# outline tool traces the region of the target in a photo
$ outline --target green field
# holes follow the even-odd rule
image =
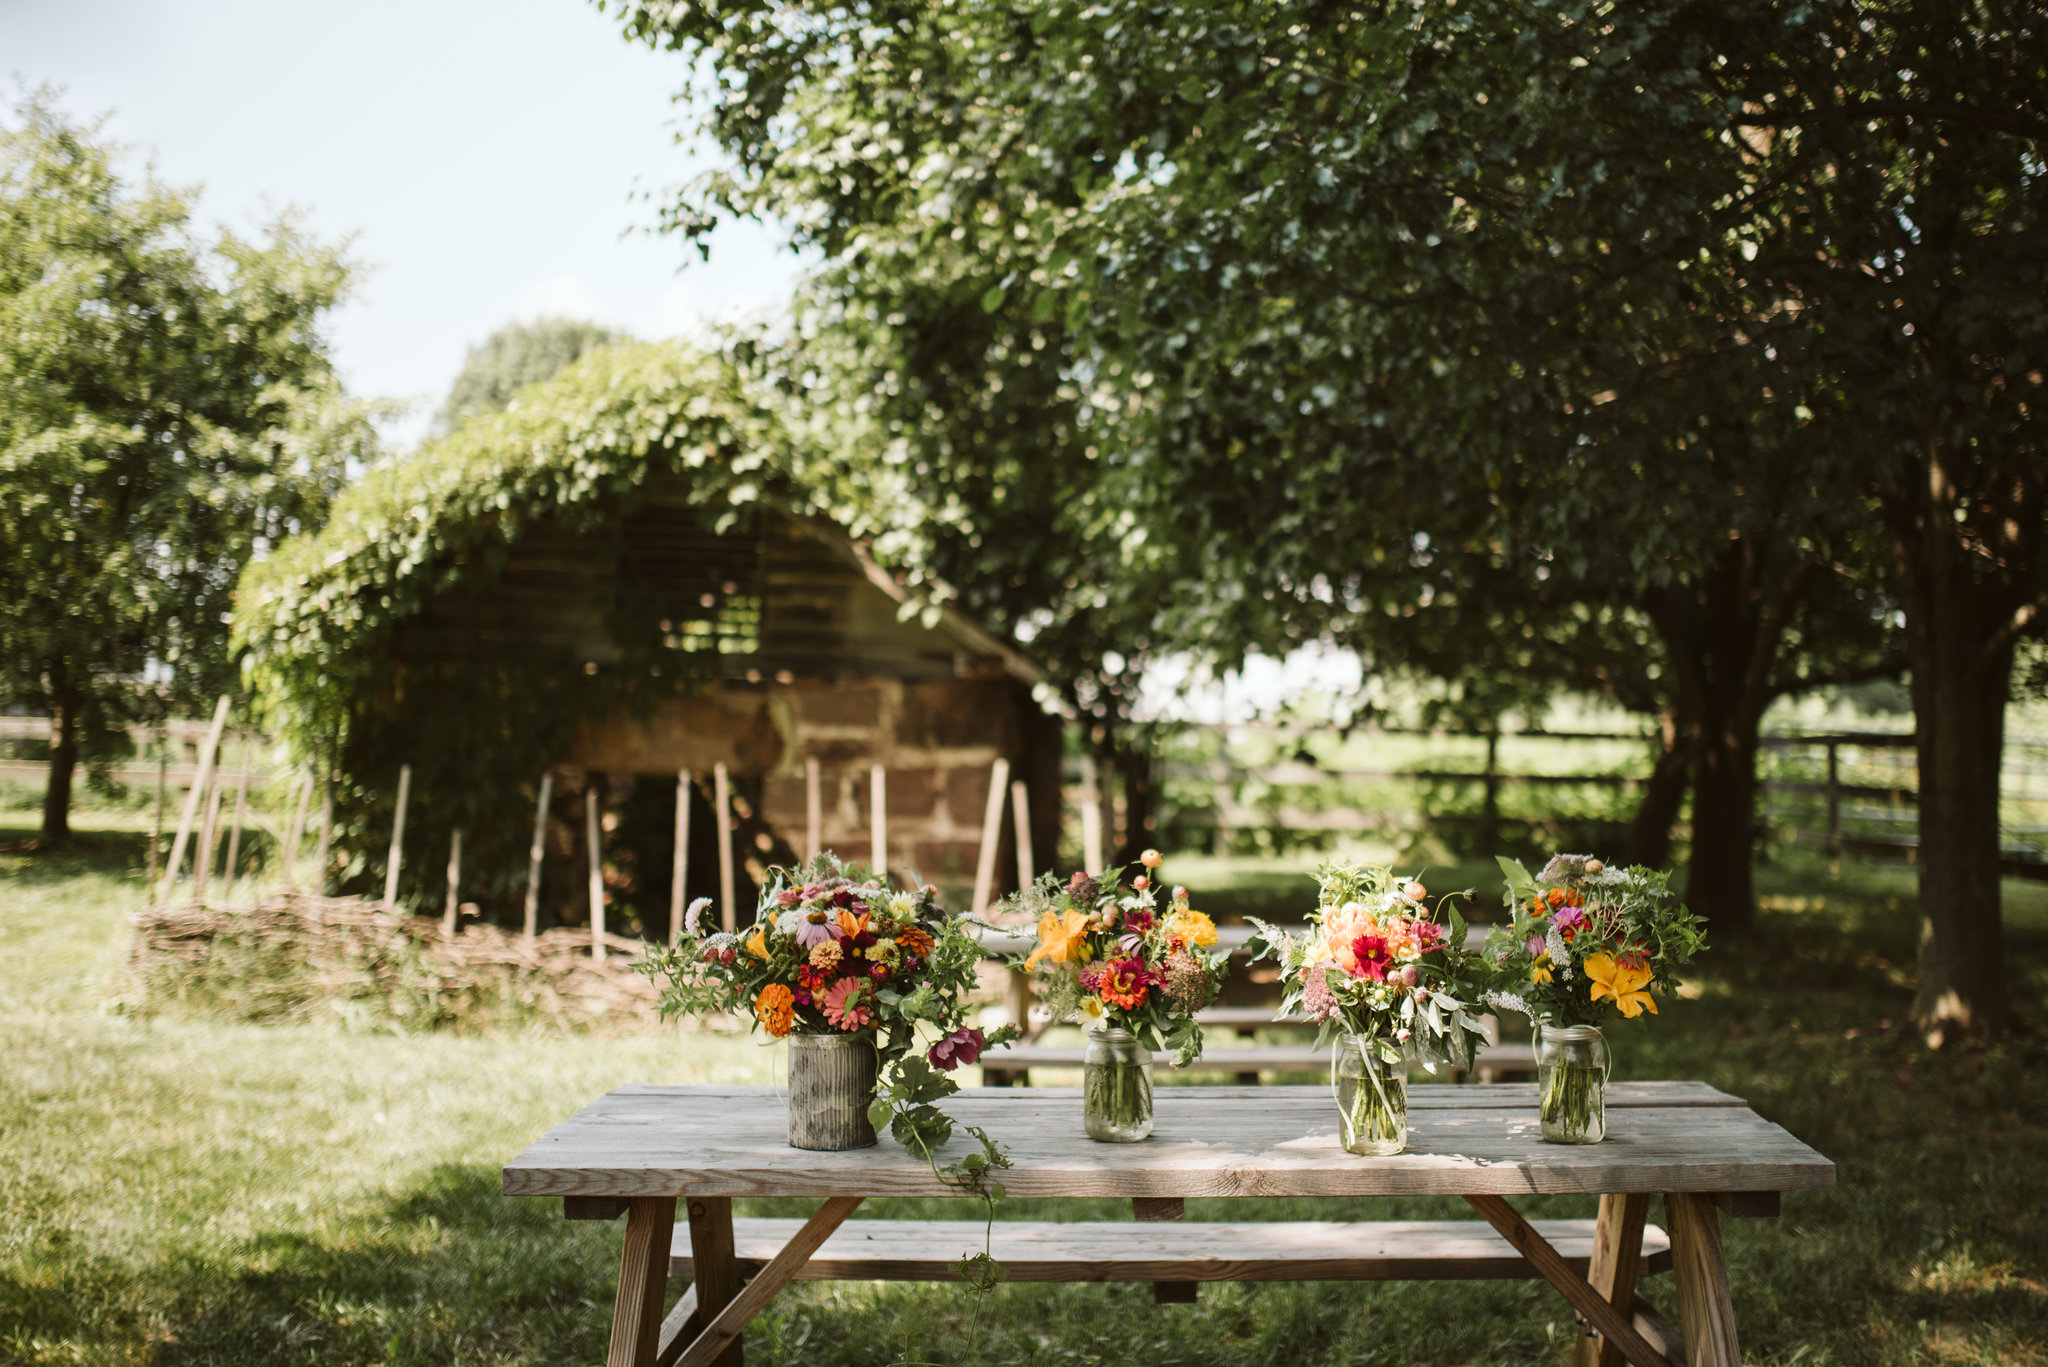
[[[766,1080],[771,1055],[749,1041],[694,1034],[631,1037],[382,1035],[126,1016],[110,1007],[141,882],[135,820],[115,818],[64,857],[30,854],[27,829],[0,830],[0,1364],[564,1364],[601,1360],[620,1228],[563,1222],[554,1203],[497,1195],[501,1159],[608,1086],[628,1080]],[[1895,1028],[1909,999],[1912,934],[1907,874],[1764,869],[1767,910],[1755,941],[1715,953],[1692,996],[1641,1027],[1614,1032],[1620,1077],[1700,1077],[1743,1096],[1840,1163],[1839,1191],[1788,1197],[1782,1220],[1728,1223],[1735,1296],[1752,1363],[2048,1363],[2048,1053],[2037,1039],[1933,1055]],[[1002,1287],[988,1299],[971,1360],[1065,1364],[1351,1364],[1564,1362],[1574,1324],[1561,1298],[1537,1284],[1206,1286],[1196,1306],[1154,1307],[1146,1287]],[[966,1362],[974,1299],[958,1286],[809,1284],[784,1294],[747,1337],[751,1364]],[[1177,860],[1171,871],[1221,909],[1287,912],[1301,867]],[[2008,885],[2012,977],[2031,1020],[2048,992],[2048,887]],[[1192,1202],[1194,1219],[1465,1214],[1440,1202]],[[1004,1206],[1007,1218],[1114,1218],[1113,1202]],[[1591,1214],[1590,1200],[1530,1202],[1538,1215]],[[939,1213],[944,1203],[881,1202],[872,1215]],[[759,1204],[742,1213],[799,1213],[801,1203]],[[1651,1292],[1672,1313],[1667,1278]]]

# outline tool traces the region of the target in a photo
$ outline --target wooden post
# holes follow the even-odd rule
[[[744,1284],[736,1257],[731,1197],[688,1197],[687,1218],[690,1233],[694,1282],[697,1293],[697,1323],[687,1330],[691,1339],[738,1295]],[[744,1367],[743,1344],[736,1339],[717,1360],[718,1367]]]
[[[403,840],[411,779],[411,766],[403,763],[401,769],[392,837],[387,857],[387,867],[383,901],[387,910],[395,908],[402,858]]]
[[[1091,874],[1099,872],[1105,867],[1102,813],[1102,801],[1096,762],[1092,755],[1084,755],[1082,761],[1083,793],[1081,814],[1084,868]]]
[[[882,765],[871,765],[871,864],[877,878],[886,885],[888,878],[888,867],[885,770]]]
[[[822,816],[821,765],[817,756],[806,757],[806,841],[805,854],[806,860],[815,860],[822,851]]]
[[[315,889],[318,894],[323,896],[327,893],[334,809],[333,786],[331,776],[323,781],[321,826],[316,851],[316,866]]]
[[[1486,735],[1486,759],[1484,775],[1484,793],[1480,827],[1481,853],[1489,859],[1498,855],[1500,839],[1498,752],[1499,734],[1497,728]]]
[[[283,853],[285,884],[289,890],[297,887],[297,861],[300,856],[305,828],[305,821],[315,781],[309,772],[294,784],[294,792],[297,798]]]
[[[588,888],[593,959],[603,961],[607,958],[604,893],[602,873],[601,834],[596,785],[593,780],[585,790],[586,832],[588,851]]]
[[[459,897],[461,869],[462,830],[458,828],[452,832],[449,858],[447,868],[447,889],[443,920],[443,935],[451,939],[458,933]]]
[[[200,752],[195,773],[184,804],[179,828],[168,865],[168,880],[174,885],[180,876],[188,841],[194,827],[194,820],[211,780],[215,750],[219,743],[230,705],[230,697],[224,693],[219,698],[206,740]]]
[[[1840,877],[1843,848],[1837,742],[1830,740],[1826,747],[1826,790],[1828,850],[1832,876]]]
[[[671,945],[678,943],[682,935],[685,912],[688,868],[689,823],[693,783],[691,771],[682,768],[678,774],[674,836],[669,941]]]
[[[552,773],[545,771],[540,784],[530,852],[529,879],[524,908],[524,937],[530,943],[536,935],[539,892],[545,845],[547,812],[551,794]]]
[[[998,757],[993,764],[978,853],[972,905],[973,911],[977,916],[986,912],[993,890],[993,878],[1000,833],[1000,823],[1010,767],[1007,757]]]
[[[1665,1206],[1674,1281],[1677,1291],[1689,1367],[1741,1367],[1741,1358],[1717,1213],[1711,1197],[1695,1194],[1666,1193]]]
[[[167,747],[160,744],[156,795],[147,868],[148,900],[154,902],[160,868],[161,848],[167,777]]]
[[[1650,1198],[1648,1194],[1602,1194],[1587,1278],[1590,1287],[1619,1312],[1631,1315],[1640,1264],[1642,1236]],[[1582,1324],[1576,1346],[1575,1367],[1624,1367],[1625,1359],[1620,1348]]]
[[[733,932],[736,926],[736,901],[734,859],[732,844],[731,797],[729,771],[722,760],[714,765],[714,781],[719,857],[721,925],[726,932]]]
[[[231,889],[237,875],[244,818],[250,779],[250,748],[246,734],[243,738],[243,757],[238,783],[226,864],[223,874],[225,884]]]
[[[606,1367],[652,1367],[656,1356],[674,1224],[676,1197],[631,1198],[616,1293],[614,1319]]]
[[[217,782],[209,785],[206,810],[200,839],[194,851],[194,901],[203,904],[214,861],[218,819],[222,798],[222,786]]]
[[[1011,785],[1012,816],[1016,846],[1016,859],[1020,891],[1030,888],[1035,876],[1029,813],[1027,785],[1021,780],[1014,780]]]

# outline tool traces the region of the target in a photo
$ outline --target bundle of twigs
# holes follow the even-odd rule
[[[557,928],[529,938],[488,925],[470,925],[451,938],[436,918],[396,915],[375,902],[278,891],[241,906],[184,905],[152,907],[136,915],[128,1005],[141,1012],[187,1010],[258,1020],[335,1018],[356,1027],[407,1029],[476,1029],[548,1026],[578,1030],[632,1031],[657,1028],[656,989],[633,965],[644,947],[638,940],[606,935],[607,958],[598,961],[587,929]]]

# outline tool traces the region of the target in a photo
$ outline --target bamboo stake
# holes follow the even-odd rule
[[[873,868],[877,878],[886,885],[888,878],[887,822],[886,817],[886,779],[884,767],[878,763],[871,767],[871,855]]]
[[[194,901],[203,905],[214,862],[218,818],[222,800],[221,784],[214,783],[209,786],[206,811],[200,839],[194,850]]]
[[[683,769],[678,772],[676,808],[674,827],[674,853],[672,879],[669,940],[672,945],[678,943],[682,935],[686,904],[689,852],[689,830],[693,780],[691,770]]]
[[[1020,890],[1029,888],[1035,877],[1030,823],[1027,785],[1020,779],[1011,784],[1011,794],[1017,865]]]
[[[331,776],[322,782],[321,826],[316,851],[316,889],[323,897],[327,893],[334,809],[333,785]]]
[[[447,868],[447,891],[443,919],[443,932],[445,937],[453,938],[458,932],[459,893],[461,870],[462,831],[458,828],[452,831],[450,853]]]
[[[388,910],[395,907],[402,862],[403,842],[412,772],[410,764],[402,764],[401,769],[393,831],[387,859],[387,867],[383,901]]]
[[[545,771],[540,784],[530,850],[529,879],[524,908],[523,934],[529,943],[536,937],[540,885],[544,855],[547,814],[551,793],[552,773]]]
[[[237,875],[244,816],[248,793],[250,776],[251,749],[246,734],[243,738],[243,757],[238,783],[226,864],[223,874],[225,884],[231,888]]]
[[[993,764],[978,853],[972,907],[976,915],[985,913],[991,896],[1002,812],[1010,768],[1008,758],[998,757]]]
[[[1084,865],[1091,874],[1099,872],[1104,868],[1102,806],[1096,762],[1091,754],[1082,758],[1083,790],[1081,811]]]
[[[192,785],[188,790],[168,867],[169,880],[174,885],[179,878],[194,820],[209,784],[212,774],[214,753],[224,728],[230,703],[229,695],[223,694],[219,698],[207,736],[200,753]]]
[[[293,792],[296,800],[283,851],[285,885],[288,889],[297,887],[297,861],[300,856],[305,828],[305,820],[314,784],[313,776],[309,772],[293,784]]]
[[[601,834],[596,786],[594,782],[585,789],[586,831],[588,851],[588,888],[593,959],[600,962],[606,960],[604,891],[602,873]]]
[[[815,860],[822,850],[822,814],[821,765],[817,756],[806,757],[806,860]]]
[[[155,902],[156,886],[159,878],[167,775],[167,746],[160,744],[155,806],[148,857],[148,901]]]
[[[729,772],[722,760],[714,765],[714,785],[718,840],[722,929],[733,932],[736,925],[736,904],[734,858],[732,846],[731,797]]]

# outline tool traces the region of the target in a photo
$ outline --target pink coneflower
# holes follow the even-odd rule
[[[869,1024],[873,1018],[870,984],[862,978],[846,977],[836,981],[819,995],[818,1004],[830,1024],[844,1031],[854,1031]]]
[[[1356,961],[1356,967],[1352,970],[1353,976],[1378,982],[1385,980],[1387,972],[1393,961],[1391,948],[1386,939],[1380,935],[1365,934],[1359,936],[1352,942],[1351,949]]]
[[[794,933],[799,944],[807,950],[819,944],[838,939],[838,932],[834,917],[827,911],[814,909],[803,914],[797,921]]]

